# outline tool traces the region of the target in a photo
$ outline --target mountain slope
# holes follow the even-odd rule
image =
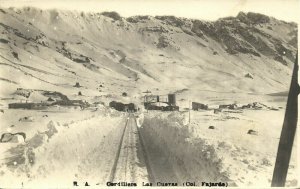
[[[0,10],[0,29],[1,33],[0,42],[0,62],[1,70],[0,75],[1,97],[6,97],[18,88],[24,88],[60,91],[68,95],[76,96],[80,89],[85,97],[101,96],[110,96],[116,99],[122,92],[127,91],[130,97],[141,95],[146,89],[155,90],[164,93],[187,89],[196,94],[201,90],[243,93],[273,93],[287,90],[291,75],[291,69],[297,49],[297,25],[293,23],[287,23],[264,15],[253,13],[240,13],[235,17],[224,18],[211,22],[166,16],[139,16],[124,18],[113,12],[99,13],[88,13],[72,11],[50,10],[44,10],[29,7],[21,9],[12,8]],[[79,82],[82,88],[74,88],[75,82]]]

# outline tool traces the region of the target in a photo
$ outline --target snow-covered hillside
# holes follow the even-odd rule
[[[170,16],[139,16],[124,18],[113,12],[95,13],[55,10],[42,10],[30,7],[21,9],[13,8],[1,9],[0,14],[1,47],[0,56],[0,62],[1,70],[0,75],[1,97],[7,97],[18,88],[41,89],[45,90],[60,91],[67,95],[77,96],[79,89],[85,97],[109,95],[113,98],[118,98],[122,92],[127,91],[130,98],[139,96],[146,89],[155,90],[159,93],[173,92],[188,89],[190,94],[196,93],[200,90],[220,91],[238,93],[271,93],[286,91],[289,85],[292,64],[296,53],[297,41],[297,25],[293,23],[287,23],[264,15],[252,13],[240,13],[235,17],[223,18],[214,22],[210,22]],[[73,88],[76,82],[80,82],[81,88]]]

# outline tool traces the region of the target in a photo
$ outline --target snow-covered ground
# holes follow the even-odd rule
[[[208,111],[191,111],[190,117],[191,121],[189,125],[189,112],[183,112],[164,113],[156,111],[150,111],[144,115],[144,123],[141,128],[144,137],[151,154],[158,159],[165,159],[166,164],[172,167],[172,172],[178,177],[174,180],[194,180],[201,185],[201,181],[210,182],[228,182],[230,186],[249,187],[270,187],[278,145],[284,114],[284,110],[277,111],[265,110],[245,110],[241,113],[233,113],[223,112],[216,114],[212,110]],[[289,168],[286,186],[297,186],[299,169],[298,165],[297,150],[297,141],[296,139]],[[251,129],[257,131],[257,135],[251,135],[246,133]],[[160,170],[162,175],[165,170],[163,166]],[[209,126],[214,126],[214,129],[209,129]]]
[[[1,150],[0,179],[1,187],[21,187],[23,183],[23,187],[71,187],[76,180],[80,186],[87,181],[91,185],[105,185],[108,180],[117,148],[124,125],[124,118],[121,113],[104,109],[100,109],[96,111],[86,110],[78,110],[70,109],[68,110],[47,111],[43,112],[37,111],[33,112],[24,110],[11,110],[11,116],[14,111],[18,116],[11,120],[17,122],[19,116],[26,115],[32,115],[35,121],[24,124],[19,124],[12,129],[28,130],[28,136],[26,142],[14,144],[15,143],[1,143]],[[41,114],[48,114],[47,120],[41,121]],[[6,129],[5,124],[1,124],[1,130]]]
[[[153,179],[162,182],[176,182],[180,184],[187,181],[194,181],[199,185],[203,182],[227,182],[229,186],[250,187],[269,187],[271,181],[285,108],[276,110],[262,109],[224,110],[215,114],[213,110],[201,111],[185,111],[176,112],[146,111],[139,114],[137,121]],[[14,143],[1,143],[1,149],[0,179],[2,187],[22,187],[50,186],[71,187],[74,180],[81,184],[87,181],[94,186],[104,186],[109,179],[126,119],[126,114],[113,110],[102,105],[96,107],[83,110],[76,108],[53,107],[45,110],[21,110],[5,109],[0,118],[2,123],[0,129],[1,133],[8,132],[26,132],[26,142]],[[299,170],[297,158],[297,136],[289,168],[286,186],[296,186],[299,180],[298,175]],[[30,117],[30,121],[24,122],[19,118]],[[254,135],[248,134],[249,130],[257,131]],[[267,104],[276,107],[276,103]],[[140,146],[138,139],[136,146]],[[208,129],[211,125],[214,129]]]

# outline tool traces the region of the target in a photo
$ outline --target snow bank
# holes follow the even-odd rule
[[[175,181],[180,182],[192,181],[219,182],[227,182],[231,185],[235,185],[228,178],[227,172],[222,172],[222,162],[220,158],[218,158],[213,147],[205,143],[205,141],[201,139],[193,139],[189,138],[189,130],[187,126],[185,126],[186,118],[181,114],[177,112],[174,112],[165,117],[161,115],[152,117],[145,116],[143,124],[140,130],[147,150],[154,176],[156,181],[161,181],[169,176],[167,175],[175,172]],[[171,171],[167,172],[163,167],[156,166],[160,158],[165,160],[164,164],[169,164],[171,167]]]
[[[122,128],[117,128],[123,125],[123,116],[113,112],[106,111],[97,116],[93,115],[85,118],[81,120],[73,121],[69,123],[61,124],[55,121],[50,121],[47,126],[47,130],[42,132],[38,131],[34,136],[25,143],[9,149],[6,153],[5,164],[1,163],[0,170],[1,176],[0,178],[1,186],[10,187],[21,187],[21,186],[33,188],[34,187],[72,187],[73,181],[80,183],[87,181],[94,186],[98,183],[105,184],[110,173],[116,150],[113,146],[117,146],[121,134]]]
[[[142,126],[144,119],[144,115],[142,112],[140,115],[136,116],[136,122],[138,127],[140,128]]]
[[[257,110],[246,110],[242,113],[229,113],[223,112],[219,114],[215,114],[211,111],[200,112],[196,111],[191,111],[191,121],[188,125],[188,120],[189,116],[188,112],[157,112],[153,111],[145,114],[144,123],[140,129],[148,150],[150,160],[154,168],[159,161],[164,161],[157,170],[164,172],[165,164],[169,164],[172,170],[159,175],[157,179],[166,178],[166,175],[170,175],[167,180],[177,176],[176,181],[186,180],[205,181],[209,182],[228,181],[228,185],[243,187],[259,187],[263,188],[271,186],[271,182],[280,134],[282,124],[283,116],[283,111]],[[291,187],[297,186],[299,176],[296,174],[298,163],[296,144],[293,151],[288,172],[286,186]],[[258,131],[258,135],[250,135],[246,133],[250,129]],[[173,176],[171,172],[177,173]],[[266,119],[268,117],[273,119]]]

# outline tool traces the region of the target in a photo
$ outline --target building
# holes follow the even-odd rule
[[[208,110],[208,105],[207,105],[200,103],[196,102],[192,102],[192,109],[196,111],[201,110],[199,109],[204,110]]]

